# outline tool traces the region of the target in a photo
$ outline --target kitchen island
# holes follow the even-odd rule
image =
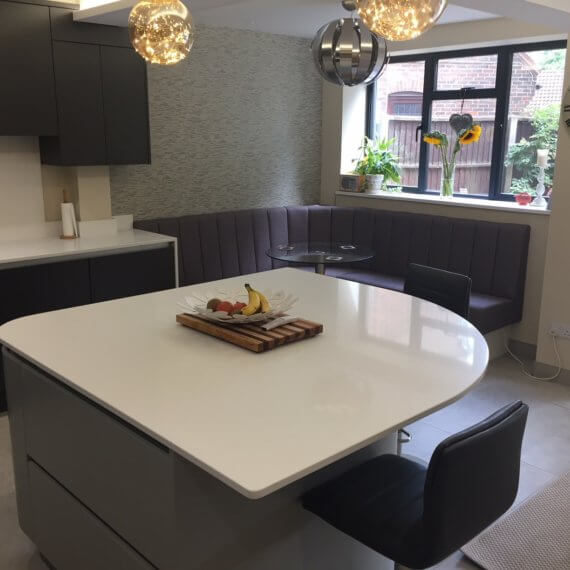
[[[376,570],[389,567],[384,559],[305,512],[298,501],[303,492],[374,455],[394,449],[396,430],[458,399],[482,378],[489,360],[485,339],[471,324],[446,310],[403,294],[287,268],[223,281],[27,317],[0,327],[6,374],[20,525],[50,563],[60,570],[130,569],[249,570]],[[300,298],[293,314],[324,324],[323,335],[258,355],[175,324],[176,303],[190,291],[236,290],[247,282],[263,291],[282,289]]]

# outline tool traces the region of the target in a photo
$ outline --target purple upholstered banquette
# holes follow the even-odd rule
[[[529,226],[387,211],[374,209],[314,206],[296,206],[224,212],[135,222],[137,228],[178,237],[180,281],[182,286],[262,271],[284,266],[283,262],[273,261],[264,253],[271,245],[305,241],[322,242],[333,241],[354,243],[372,247],[377,254],[371,261],[347,267],[334,267],[327,270],[328,275],[402,292],[409,263],[417,263],[468,275],[474,280],[470,308],[470,321],[484,333],[521,321],[530,231]]]

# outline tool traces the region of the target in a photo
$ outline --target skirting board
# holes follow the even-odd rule
[[[508,340],[509,349],[518,357],[527,361],[534,361],[536,357],[537,349],[536,345],[509,338],[511,331],[511,327],[506,327],[484,335],[489,347],[490,357],[490,361],[499,358],[506,354],[505,342]]]
[[[541,378],[550,377],[557,373],[558,367],[547,364],[539,362],[534,362],[532,369],[534,375]],[[562,384],[570,386],[570,370],[563,368],[559,376],[556,380],[556,383]]]

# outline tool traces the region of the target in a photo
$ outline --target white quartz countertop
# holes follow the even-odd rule
[[[176,324],[177,302],[191,289],[210,293],[213,283],[22,318],[0,327],[0,342],[197,465],[249,498],[261,498],[378,440],[397,429],[459,398],[483,377],[488,361],[488,347],[483,337],[471,324],[449,311],[407,295],[288,268],[218,282],[231,291],[247,282],[261,290],[283,290],[301,298],[291,313],[324,324],[324,334],[258,355]]]
[[[176,238],[135,229],[131,229],[105,235],[89,237],[83,237],[73,240],[63,240],[56,237],[46,237],[8,241],[0,241],[0,268],[31,263],[48,262],[54,260],[60,260],[82,256],[86,257],[98,252],[111,252],[119,250],[142,249],[174,242]]]

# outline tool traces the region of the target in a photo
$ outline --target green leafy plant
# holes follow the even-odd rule
[[[511,187],[511,193],[514,195],[524,194],[527,193],[532,196],[536,196],[536,190],[528,186],[527,180],[521,179],[513,179]]]
[[[384,187],[388,182],[401,183],[401,178],[400,169],[398,163],[398,157],[390,150],[395,143],[395,139],[378,139],[373,141],[366,136],[361,148],[362,156],[358,161],[355,168],[355,173],[361,175],[384,175]]]
[[[507,155],[506,165],[516,168],[516,177],[512,181],[510,192],[516,194],[525,191],[531,193],[538,184],[539,169],[537,165],[537,150],[546,148],[549,152],[548,166],[545,172],[545,185],[548,189],[552,188],[557,148],[560,113],[560,105],[555,104],[538,110],[533,115],[531,122],[534,132],[528,139],[523,139],[511,147]]]

